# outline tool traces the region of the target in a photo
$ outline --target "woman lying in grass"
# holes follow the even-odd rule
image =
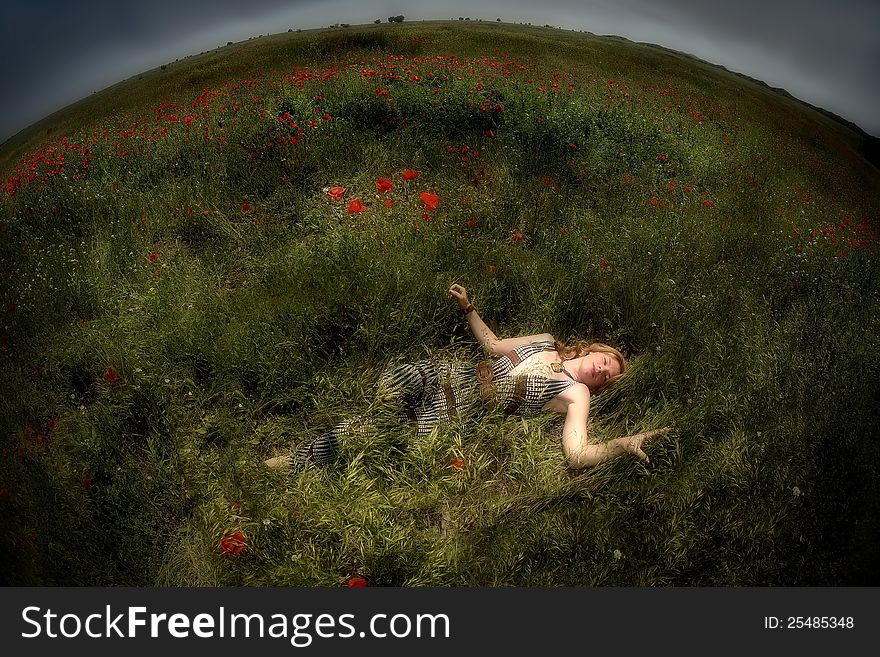
[[[422,361],[400,365],[386,371],[379,382],[379,398],[397,405],[399,419],[410,422],[418,435],[426,435],[439,424],[471,415],[481,407],[500,409],[505,413],[532,416],[546,411],[565,414],[562,436],[562,446],[568,467],[576,469],[592,466],[626,452],[648,462],[643,446],[652,437],[669,431],[669,427],[593,444],[588,441],[587,424],[591,396],[618,381],[625,374],[627,363],[618,349],[599,343],[578,342],[573,346],[561,345],[548,333],[501,340],[487,327],[469,300],[464,287],[454,283],[448,291],[449,297],[455,300],[477,341],[493,359],[475,366],[449,362]],[[359,417],[339,424],[300,449],[292,456],[275,457],[264,462],[271,468],[281,468],[304,462],[327,464],[334,460],[340,437],[365,431],[374,423]]]

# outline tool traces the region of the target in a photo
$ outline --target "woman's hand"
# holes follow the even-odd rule
[[[462,310],[468,307],[470,304],[466,289],[462,286],[458,284],[453,284],[448,291],[449,298],[455,299]]]
[[[670,432],[673,429],[670,427],[663,428],[649,431],[625,437],[621,439],[623,448],[627,451],[646,463],[650,463],[648,456],[643,450],[643,447],[646,442],[657,436]]]

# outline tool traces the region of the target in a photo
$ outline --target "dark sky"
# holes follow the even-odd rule
[[[4,0],[0,33],[0,55],[5,66],[4,99],[0,111],[0,141],[66,105],[127,77],[170,61],[256,35],[284,32],[289,28],[317,28],[340,22],[360,24],[402,13],[409,20],[448,19],[460,16],[580,29],[598,34],[614,34],[679,50],[788,90],[793,95],[846,118],[877,137],[880,131],[880,0],[737,0],[727,3],[705,0],[481,0],[289,0]]]

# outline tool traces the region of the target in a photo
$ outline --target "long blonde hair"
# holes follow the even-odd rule
[[[593,352],[607,353],[616,359],[620,367],[620,373],[610,378],[605,382],[595,388],[592,392],[596,393],[615,383],[623,377],[628,367],[627,362],[623,354],[617,349],[603,343],[595,342],[591,342],[584,340],[576,340],[570,345],[557,340],[554,344],[554,347],[563,360],[569,360],[581,357]]]

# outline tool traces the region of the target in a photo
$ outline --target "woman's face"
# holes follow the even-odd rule
[[[584,362],[580,369],[580,380],[592,390],[599,388],[605,384],[611,378],[620,374],[621,370],[619,362],[612,354],[600,352],[591,352],[584,358]]]

